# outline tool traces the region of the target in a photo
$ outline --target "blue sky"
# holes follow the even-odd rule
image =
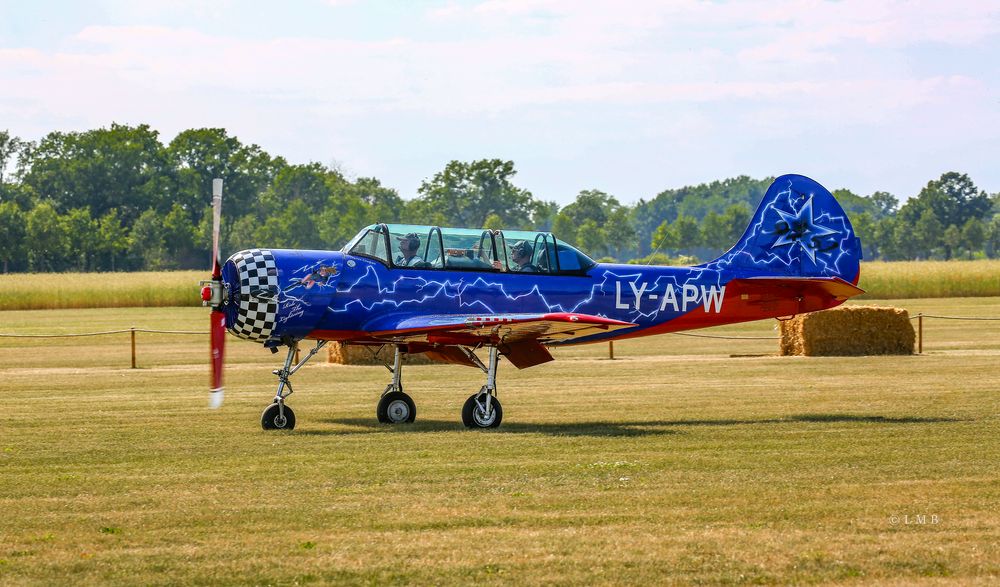
[[[184,128],[216,126],[293,162],[319,161],[355,176],[375,176],[407,197],[449,161],[494,157],[514,160],[519,173],[515,181],[541,198],[566,204],[582,189],[601,189],[631,203],[666,189],[744,174],[757,177],[793,172],[810,175],[831,189],[845,187],[863,195],[884,189],[904,200],[945,171],[967,172],[980,188],[1000,192],[1000,2],[748,0],[742,2],[526,0],[371,2],[343,0],[285,2],[170,1],[0,2],[0,127],[31,141],[53,130],[85,130],[115,123],[149,123],[166,143]]]

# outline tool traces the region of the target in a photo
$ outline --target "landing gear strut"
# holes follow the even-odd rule
[[[403,391],[401,380],[402,360],[402,345],[396,345],[393,364],[391,368],[386,365],[394,377],[392,381],[383,392],[377,407],[376,414],[379,422],[387,424],[410,423],[414,422],[416,414],[416,407],[411,397]]]
[[[498,427],[501,423],[503,414],[502,407],[497,397],[496,382],[496,374],[499,357],[499,352],[496,346],[490,346],[489,352],[488,366],[484,366],[476,359],[475,361],[487,375],[486,383],[478,393],[474,394],[467,399],[462,410],[462,418],[465,427],[485,429]],[[470,354],[471,358],[476,356]]]
[[[288,351],[284,363],[283,368],[274,370],[273,374],[278,376],[279,384],[272,404],[263,411],[261,418],[262,428],[266,430],[292,430],[295,426],[295,415],[291,408],[285,405],[285,399],[294,392],[289,378],[296,372],[320,350],[326,345],[328,341],[318,341],[315,347],[309,351],[306,357],[293,366],[292,366],[298,346],[297,342],[288,343]]]

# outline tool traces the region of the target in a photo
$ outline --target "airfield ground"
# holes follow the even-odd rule
[[[502,362],[499,382],[506,420],[498,432],[466,431],[458,418],[463,400],[481,385],[481,374],[463,367],[415,366],[404,372],[404,384],[418,404],[417,424],[394,428],[375,424],[374,405],[389,376],[383,368],[310,364],[294,378],[298,428],[292,432],[262,432],[257,419],[273,392],[277,356],[230,337],[226,407],[207,410],[207,339],[192,336],[140,334],[137,370],[129,369],[128,335],[61,339],[0,339],[0,505],[0,584],[24,584],[566,584],[921,583],[997,584],[1000,568],[1000,322],[962,322],[927,319],[923,357],[827,358],[756,356],[776,352],[776,341],[716,340],[669,335],[618,343],[615,361],[608,361],[606,344],[558,350],[556,362],[520,372]],[[123,309],[1,312],[3,332],[80,332],[130,327],[206,330],[208,312],[199,308]],[[1000,317],[1000,297],[898,301],[913,313]],[[748,336],[775,335],[771,321],[704,332]]]

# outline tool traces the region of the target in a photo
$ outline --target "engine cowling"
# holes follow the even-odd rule
[[[227,329],[236,337],[263,343],[282,341],[287,336],[298,340],[311,332],[336,293],[336,277],[342,256],[340,252],[269,249],[248,249],[234,253],[223,266],[223,277],[227,290],[225,310]]]

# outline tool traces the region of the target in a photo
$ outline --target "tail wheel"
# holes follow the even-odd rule
[[[490,412],[486,411],[486,401],[487,395],[483,393],[478,393],[469,397],[464,404],[462,411],[462,417],[463,423],[466,427],[471,428],[485,429],[498,427],[502,420],[503,412],[501,404],[497,397],[494,396],[490,398]]]
[[[263,410],[261,418],[261,425],[264,430],[293,430],[296,422],[294,412],[289,406],[285,405],[283,409],[283,415],[278,403],[273,403]]]
[[[397,391],[384,394],[377,405],[377,418],[380,423],[392,424],[405,423],[411,423],[415,421],[416,411],[415,405],[411,397],[407,393]]]

